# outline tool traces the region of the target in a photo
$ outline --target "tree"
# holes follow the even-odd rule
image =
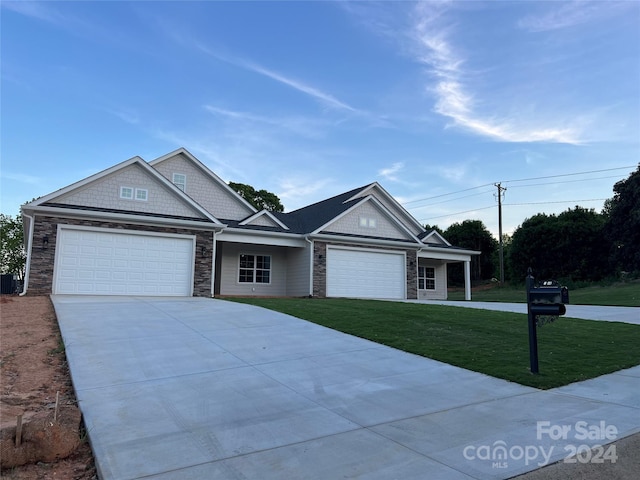
[[[439,233],[439,234],[444,236],[443,230],[438,226],[436,225],[432,225],[426,224],[425,223],[424,228],[427,232],[432,232],[430,231],[434,230]]]
[[[26,257],[23,239],[23,224],[21,215],[18,215],[15,219],[8,215],[0,214],[0,231],[1,239],[0,270],[1,274],[16,274],[21,282],[24,278]]]
[[[258,210],[266,209],[266,210],[274,212],[283,212],[284,208],[278,196],[263,189],[258,191],[249,185],[240,183],[229,182],[229,186]]]
[[[451,243],[455,246],[482,252],[480,256],[472,256],[471,265],[471,277],[474,281],[491,279],[494,275],[494,255],[498,245],[497,241],[486,228],[482,221],[478,220],[466,220],[461,223],[454,223],[446,230],[443,236]],[[463,272],[461,264],[450,264],[448,271],[449,280],[454,284],[460,284],[464,282]]]
[[[535,277],[541,280],[550,279],[561,279],[577,281],[584,280],[588,281],[600,279],[607,275],[607,254],[608,246],[604,237],[604,217],[593,210],[577,206],[558,215],[538,214],[526,220],[514,232],[509,250],[509,259],[510,275],[512,280],[520,280],[525,277],[528,267],[532,267]]]
[[[640,272],[640,164],[637,170],[631,173],[627,179],[618,182],[613,186],[614,197],[605,202],[603,213],[606,218],[606,237],[611,246],[610,257],[611,264],[614,269],[631,272]]]

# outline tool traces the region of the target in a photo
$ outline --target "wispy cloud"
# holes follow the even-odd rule
[[[52,7],[41,2],[9,1],[0,2],[1,7],[19,14],[49,23],[62,27],[70,26],[78,22],[77,19],[64,15]]]
[[[294,210],[314,202],[321,198],[326,198],[326,187],[334,183],[334,179],[330,178],[314,179],[306,177],[296,176],[284,178],[280,181],[277,195],[286,205],[288,211]]]
[[[465,82],[466,73],[464,69],[465,59],[453,46],[450,40],[452,27],[448,26],[444,19],[444,15],[447,4],[443,3],[432,4],[428,2],[421,2],[416,7],[413,27],[410,34],[414,44],[414,58],[427,67],[429,73],[436,81],[427,88],[436,98],[434,111],[449,118],[454,122],[449,127],[460,127],[480,135],[506,142],[551,142],[580,144],[579,133],[574,127],[538,126],[525,125],[512,118],[488,118],[478,113],[472,91]]]
[[[27,174],[17,173],[8,173],[3,170],[0,174],[0,178],[16,182],[28,184],[32,184],[34,185],[42,183],[42,178],[35,176]]]
[[[518,26],[523,29],[532,32],[539,32],[562,29],[584,24],[603,19],[615,14],[618,10],[627,8],[634,5],[633,1],[624,2],[616,1],[618,2],[590,1],[575,0],[568,2],[549,2],[550,10],[540,15],[528,15],[518,21]]]
[[[326,129],[331,123],[322,120],[314,119],[298,116],[287,116],[283,117],[259,115],[249,112],[236,111],[222,108],[211,105],[205,105],[204,109],[214,115],[221,117],[234,124],[234,129],[246,130],[242,126],[255,129],[255,124],[259,124],[274,127],[279,131],[285,131],[309,138],[322,138],[325,134]]]
[[[378,175],[390,181],[400,181],[396,174],[401,171],[404,167],[404,163],[400,162],[396,162],[389,167],[378,170]]]
[[[222,53],[213,49],[196,39],[186,36],[181,33],[177,33],[172,30],[169,32],[170,36],[184,45],[188,46],[192,46],[204,53],[218,60],[255,73],[263,76],[294,89],[311,97],[326,106],[335,109],[353,113],[360,113],[359,110],[344,102],[332,95],[302,81],[265,67],[253,61],[237,56]]]

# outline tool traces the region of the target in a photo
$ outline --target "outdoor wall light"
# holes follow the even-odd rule
[[[48,246],[49,242],[49,238],[48,235],[45,235],[42,240],[42,246],[43,250],[46,250]]]
[[[203,246],[201,248],[201,255],[204,256],[206,255],[206,248],[207,247]]]

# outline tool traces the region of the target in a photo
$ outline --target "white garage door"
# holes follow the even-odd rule
[[[389,298],[404,299],[406,286],[405,267],[405,256],[401,254],[375,251],[327,248],[327,297],[336,297],[369,298]]]
[[[192,294],[195,237],[185,236],[165,236],[103,230],[88,230],[69,228],[61,228],[58,234],[54,272],[54,283],[53,292],[57,294],[118,295],[153,295],[188,296]]]

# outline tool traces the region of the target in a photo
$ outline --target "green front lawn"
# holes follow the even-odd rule
[[[578,305],[596,305],[640,307],[640,280],[604,286],[596,285],[569,290],[570,303]],[[474,290],[472,294],[472,301],[478,301],[521,303],[526,303],[526,293],[524,287],[502,286],[495,286],[491,288]],[[448,300],[464,300],[464,290],[457,289],[448,293]]]
[[[236,298],[230,300],[259,306],[285,313],[334,329],[406,351],[472,370],[537,388],[547,389],[595,377],[640,364],[640,326],[620,323],[582,320],[562,317],[554,323],[538,328],[539,364],[540,375],[532,375],[529,370],[529,354],[527,316],[522,314],[489,311],[455,307],[369,300],[274,298]]]

